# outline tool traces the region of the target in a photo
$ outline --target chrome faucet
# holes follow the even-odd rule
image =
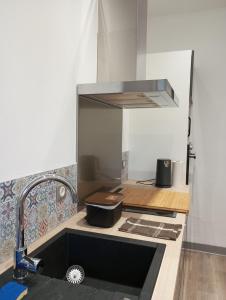
[[[22,280],[26,278],[28,274],[28,271],[33,272],[37,272],[38,268],[41,263],[41,259],[28,257],[27,254],[27,248],[24,243],[24,203],[28,195],[33,188],[41,183],[48,181],[56,181],[61,183],[65,185],[69,190],[71,194],[73,203],[77,203],[77,195],[75,190],[71,183],[61,176],[53,174],[47,174],[39,177],[35,179],[29,184],[25,187],[20,196],[18,203],[17,229],[16,230],[16,246],[14,256],[14,278],[18,280]]]

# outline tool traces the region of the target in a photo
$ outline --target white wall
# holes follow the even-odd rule
[[[43,0],[39,1],[29,0],[18,1],[14,0],[2,1],[0,3],[0,35],[1,39],[0,56],[0,139],[1,143],[0,150],[1,165],[0,170],[0,182],[11,179],[76,163],[75,162],[76,152],[76,82],[96,82],[97,46],[96,38],[97,30],[97,1],[89,0]]]
[[[197,156],[195,167],[192,209],[189,218],[188,231],[188,235],[187,239],[193,242],[208,244],[226,247],[226,220],[225,216],[226,208],[226,198],[225,179],[226,157],[225,153],[226,145],[226,136],[225,132],[226,124],[226,120],[225,116],[226,112],[225,90],[226,74],[226,61],[225,57],[226,49],[226,8],[216,10],[212,10],[186,14],[179,14],[155,17],[149,17],[149,47],[148,51],[153,52],[166,51],[184,49],[194,49],[195,53],[194,87],[193,124],[193,140]]]
[[[191,58],[191,50],[177,51],[158,53],[147,54],[147,79],[168,79],[174,90],[179,100],[179,107],[168,108],[142,109],[135,109],[129,110],[129,178],[144,180],[156,177],[156,163],[158,158],[168,158],[174,160],[180,160],[184,162],[183,180],[185,184],[186,168],[187,142],[188,124],[189,100],[190,80]]]

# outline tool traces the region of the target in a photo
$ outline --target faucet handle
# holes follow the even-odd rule
[[[36,258],[32,258],[26,255],[27,253],[27,248],[25,247],[23,248],[21,248],[15,251],[15,259],[14,274],[14,278],[20,280],[24,279],[28,275],[28,271],[33,272],[37,272],[38,269],[42,262],[42,259]]]
[[[25,267],[28,271],[33,272],[37,272],[38,269],[42,262],[42,259],[37,258],[33,258],[26,256],[23,257],[23,262],[25,265]]]

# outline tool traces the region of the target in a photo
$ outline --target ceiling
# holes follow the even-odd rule
[[[217,9],[219,8],[226,7],[226,0],[148,0],[149,2],[149,10],[151,15],[154,16],[158,16],[174,14],[197,12],[205,10]]]

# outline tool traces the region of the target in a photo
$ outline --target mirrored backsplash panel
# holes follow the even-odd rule
[[[74,215],[77,211],[77,204],[72,203],[72,200],[70,194],[62,184],[50,181],[39,185],[32,190],[25,201],[25,236],[26,244],[28,245],[47,233],[47,232]],[[61,175],[68,179],[76,188],[77,184],[77,165],[72,165],[28,176],[0,183],[0,263],[13,256],[13,250],[15,246],[16,222],[16,206],[18,198],[25,186],[38,176],[49,173]]]
[[[81,207],[83,203],[88,196],[96,192],[106,192],[111,190],[121,184],[122,158],[122,109],[87,99],[86,97],[80,95],[78,103],[78,138],[77,142],[78,146],[78,194]]]

